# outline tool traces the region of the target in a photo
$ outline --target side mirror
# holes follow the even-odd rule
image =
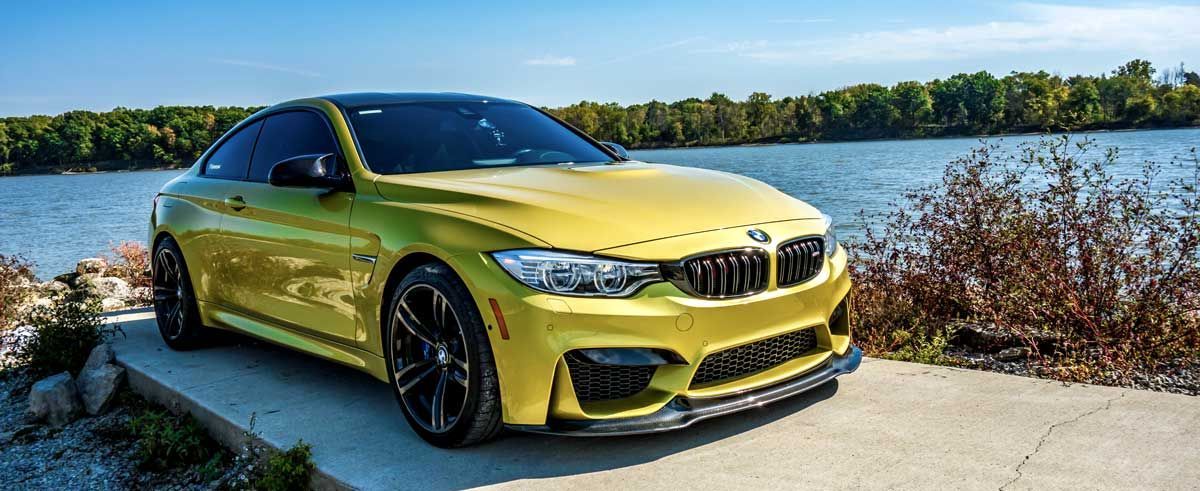
[[[339,171],[336,156],[332,154],[312,154],[293,157],[276,163],[271,169],[268,176],[268,183],[274,186],[291,187],[320,188],[334,190],[343,189],[347,183],[347,177]]]
[[[600,142],[605,146],[621,158],[626,160],[630,159],[628,152],[624,147],[616,143],[610,142]]]

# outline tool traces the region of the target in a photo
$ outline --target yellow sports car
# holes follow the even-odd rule
[[[674,429],[797,394],[858,368],[862,353],[850,343],[846,254],[837,242],[830,219],[816,209],[755,180],[729,173],[633,161],[619,145],[599,142],[537,108],[513,101],[472,95],[358,93],[297,100],[267,108],[235,126],[206,151],[189,171],[168,183],[154,200],[150,235],[155,312],[163,340],[175,350],[200,346],[208,328],[230,329],[359,369],[390,384],[411,427],[428,442],[445,448],[487,441],[503,428],[578,435],[643,433]]]

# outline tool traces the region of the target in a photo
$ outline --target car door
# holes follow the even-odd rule
[[[252,155],[248,174],[244,180],[233,182],[225,189],[227,210],[221,222],[222,247],[229,255],[227,282],[220,287],[223,301],[235,310],[289,329],[354,345],[355,313],[350,274],[349,223],[355,193],[325,189],[271,186],[267,181],[271,167],[280,161],[302,155],[340,153],[325,116],[314,111],[296,110],[270,115],[265,119]]]

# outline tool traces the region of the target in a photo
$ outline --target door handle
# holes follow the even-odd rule
[[[225,205],[234,210],[239,211],[245,208],[246,204],[242,196],[238,195],[239,196],[233,196],[227,197],[224,201]]]

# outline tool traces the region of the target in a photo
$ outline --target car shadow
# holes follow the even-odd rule
[[[575,437],[531,434],[508,431],[497,441],[476,447],[449,451],[477,456],[482,462],[512,460],[514,455],[520,455],[517,465],[505,465],[483,479],[479,476],[462,475],[446,488],[479,486],[521,480],[584,474],[640,465],[711,444],[745,432],[761,428],[832,397],[838,392],[838,383],[836,379],[804,393],[755,409],[698,422],[682,430],[644,435],[600,437]]]
[[[216,331],[206,349],[234,349],[254,352],[257,358],[284,360],[283,366],[300,365],[330,384],[330,393],[352,393],[358,395],[350,411],[359,415],[352,418],[354,426],[373,425],[361,443],[364,449],[378,447],[381,440],[390,445],[393,455],[383,458],[371,455],[362,458],[379,464],[367,466],[375,476],[352,476],[351,481],[364,477],[368,487],[395,487],[394,483],[417,469],[424,473],[421,490],[458,489],[525,480],[579,475],[640,465],[692,450],[750,431],[762,428],[832,397],[839,391],[836,379],[804,393],[758,408],[699,422],[682,430],[646,435],[598,437],[575,437],[536,434],[507,430],[496,440],[473,447],[447,450],[429,446],[409,428],[388,387],[367,374],[228,331]],[[351,438],[356,430],[348,428],[329,428],[341,438]],[[296,435],[313,430],[296,427]],[[321,449],[315,449],[319,462]]]

